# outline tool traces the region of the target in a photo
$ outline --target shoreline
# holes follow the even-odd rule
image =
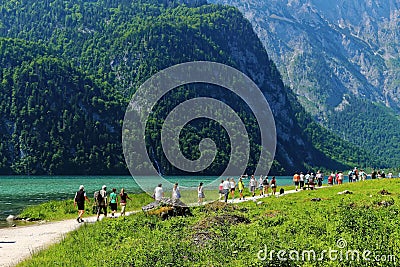
[[[73,198],[79,184],[84,184],[87,195],[92,202],[93,198],[93,193],[100,189],[101,185],[106,184],[110,189],[114,187],[118,189],[124,187],[129,195],[136,195],[144,192],[136,183],[132,177],[119,177],[122,179],[112,179],[108,176],[101,176],[100,179],[93,179],[93,177],[81,180],[77,179],[65,179],[64,176],[61,180],[57,179],[34,180],[32,182],[29,178],[25,179],[20,177],[16,183],[10,176],[1,187],[5,189],[0,194],[0,229],[10,227],[6,220],[9,215],[17,216],[28,207],[34,207],[50,201],[65,201]],[[182,191],[196,190],[197,182],[193,182],[186,176],[177,177],[176,181],[179,182]],[[291,177],[282,177],[282,184],[278,181],[278,185],[287,186],[291,185]],[[217,189],[218,185],[213,185],[209,187],[205,187],[206,193],[209,191],[211,192]],[[197,193],[194,193],[191,200],[183,200],[189,203],[197,200]],[[196,186],[185,189],[185,183],[190,183]],[[166,195],[171,193],[169,189],[165,189]],[[206,198],[211,197],[206,194]],[[201,180],[201,177],[196,178]]]
[[[0,228],[0,266],[5,267],[14,266],[36,253],[49,247],[50,246],[59,242],[70,232],[79,229],[82,225],[87,224],[95,223],[97,216],[92,216],[84,217],[85,223],[77,223],[75,219],[70,219],[59,221],[37,223],[32,225],[4,228]],[[269,196],[262,196],[248,197],[244,200],[234,199],[229,199],[228,204],[233,204],[249,201],[256,201],[263,198],[274,197],[270,194]],[[290,194],[297,193],[309,190],[300,190],[296,191],[294,190],[287,190],[281,195],[277,192],[275,196],[277,198]],[[196,203],[187,204],[190,206],[198,206],[219,200],[215,200],[213,201],[204,202],[200,204]],[[140,212],[140,210],[127,212],[126,215],[128,216],[135,213]],[[323,186],[316,189],[315,192],[326,187],[327,186]],[[117,217],[119,217],[121,213],[117,213]],[[100,220],[104,218],[104,216],[100,216]]]

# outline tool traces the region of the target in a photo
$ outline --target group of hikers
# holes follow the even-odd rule
[[[154,190],[153,196],[152,196],[155,201],[160,201],[164,196],[164,191],[162,187],[162,184],[158,184],[158,185]],[[204,200],[205,196],[204,191],[203,184],[204,183],[200,182],[197,188],[198,198],[198,203],[201,204]],[[175,183],[172,189],[172,199],[175,200],[179,200],[181,197],[180,189],[179,188],[178,183]]]
[[[103,185],[101,190],[95,192],[94,195],[95,206],[95,211],[97,215],[97,220],[99,220],[100,215],[102,212],[106,218],[107,216],[107,208],[109,205],[111,212],[111,217],[115,216],[117,209],[119,203],[121,207],[121,216],[125,216],[125,211],[127,199],[131,200],[123,187],[118,195],[116,189],[117,188],[113,188],[111,193],[108,196],[106,185]],[[76,193],[74,199],[74,206],[78,206],[78,218],[76,219],[78,223],[85,222],[82,218],[85,211],[85,201],[90,202],[89,198],[88,198],[83,185],[80,185],[79,189]]]
[[[304,188],[314,189],[315,185],[322,186],[324,178],[324,173],[318,170],[316,174],[310,171],[304,174],[303,172],[296,172],[293,177],[293,183],[294,181],[296,192],[299,188],[306,189]],[[366,181],[369,176],[372,179],[386,178],[391,178],[394,176],[390,171],[386,177],[385,171],[378,171],[372,170],[371,174],[367,174],[366,170],[355,168],[347,173],[348,178],[348,182]],[[327,183],[330,187],[335,184],[343,184],[345,177],[342,170],[337,172],[332,172],[327,178]]]
[[[95,204],[94,208],[97,216],[98,221],[101,213],[107,218],[107,208],[109,205],[111,212],[111,217],[115,216],[117,209],[119,203],[121,207],[121,216],[125,216],[125,211],[127,199],[131,199],[127,194],[123,187],[118,195],[115,187],[108,196],[106,185],[103,185],[101,190],[95,192],[94,195]],[[239,200],[245,199],[244,192],[245,187],[244,180],[248,178],[248,175],[243,175],[238,178],[237,184],[234,178],[227,178],[219,183],[219,200],[223,200],[227,202],[230,194],[232,200],[235,199],[235,194],[236,188],[239,192]],[[296,192],[300,189],[308,189],[313,190],[317,186],[321,187],[324,180],[324,173],[319,170],[315,173],[311,172],[296,172],[293,176],[293,181]],[[261,176],[257,179],[251,174],[248,184],[251,196],[255,197],[258,188],[260,196],[269,196],[269,188],[271,188],[271,194],[275,196],[277,187],[277,180],[274,175],[270,181],[268,176]],[[372,179],[383,178],[392,178],[392,173],[385,175],[384,171],[374,171],[369,176],[364,170],[355,168],[347,174],[349,182],[354,182],[366,180],[368,176]],[[84,190],[84,186],[81,185],[75,195],[74,202],[74,206],[78,206],[78,216],[77,220],[79,224],[84,221],[82,217],[85,211],[85,201],[90,202]],[[344,182],[345,176],[341,170],[335,173],[333,171],[327,178],[328,185],[341,184]],[[164,191],[161,184],[157,185],[152,196],[155,201],[160,201],[164,196]],[[202,181],[197,188],[198,203],[200,204],[204,201],[205,195]],[[177,182],[172,189],[172,200],[178,200],[181,198],[181,193]],[[282,187],[280,193],[284,193]]]
[[[237,187],[239,194],[239,200],[245,199],[245,196],[243,194],[245,187],[243,179],[245,179],[249,176],[243,175],[239,177],[237,184],[233,178],[228,178],[225,180],[221,180],[221,183],[219,185],[219,199],[220,201],[223,197],[225,202],[227,202],[229,197],[229,192],[233,201],[235,197],[235,192]],[[252,174],[249,181],[249,190],[253,198],[256,194],[257,187],[259,191],[260,196],[269,195],[269,188],[271,188],[271,194],[274,195],[276,194],[277,183],[275,175],[269,180],[268,176],[260,176],[258,180]]]
[[[314,189],[316,185],[321,186],[324,179],[324,173],[319,170],[318,170],[316,174],[310,171],[305,174],[302,172],[296,172],[293,177],[293,181],[295,186],[295,190],[298,191],[299,187],[301,189],[309,189],[313,190]],[[342,174],[342,172],[339,172],[338,175],[339,179],[341,179],[337,181],[343,181],[340,177],[340,173]],[[328,182],[329,184],[329,180],[328,178]]]

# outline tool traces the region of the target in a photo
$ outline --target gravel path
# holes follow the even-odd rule
[[[76,221],[76,219],[70,219],[61,221],[40,223],[28,226],[20,226],[0,229],[0,267],[6,267],[13,266],[32,255],[34,253],[46,248],[47,247],[62,240],[67,233],[79,228],[83,224]],[[85,223],[95,223],[97,218],[95,215],[90,217],[84,217]],[[126,212],[126,216],[132,213]],[[103,215],[99,218],[102,219]]]

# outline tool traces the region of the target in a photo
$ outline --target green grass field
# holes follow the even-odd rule
[[[115,219],[108,219],[92,224],[86,224],[79,229],[67,235],[63,241],[35,255],[17,266],[398,266],[400,258],[400,231],[399,222],[400,200],[400,179],[384,179],[337,186],[311,191],[304,191],[277,198],[271,197],[262,199],[260,203],[250,201],[238,204],[227,204],[218,202],[192,208],[193,217],[174,217],[166,220],[141,212],[134,215]],[[336,194],[347,189],[354,194]]]

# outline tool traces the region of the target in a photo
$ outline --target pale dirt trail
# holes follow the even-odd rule
[[[3,267],[14,266],[22,260],[27,258],[33,254],[51,245],[60,241],[68,233],[78,228],[83,224],[80,224],[74,219],[55,222],[49,222],[27,226],[16,226],[18,227],[0,229],[0,266]],[[96,217],[85,218],[85,223],[96,222]]]
[[[0,267],[6,267],[13,266],[25,259],[30,257],[34,253],[46,248],[47,247],[62,240],[67,233],[79,228],[82,224],[77,223],[76,219],[71,219],[55,222],[48,222],[41,224],[37,224],[29,226],[19,226],[12,228],[8,228],[0,229]],[[264,197],[260,196],[256,196],[254,197],[249,197],[244,200],[235,199],[233,200],[228,200],[228,203],[237,203],[245,201],[256,201],[259,199]],[[86,223],[95,223],[96,219],[96,215],[91,217],[84,217]],[[277,198],[284,195],[303,191],[288,190],[281,196],[278,192],[276,195]]]

